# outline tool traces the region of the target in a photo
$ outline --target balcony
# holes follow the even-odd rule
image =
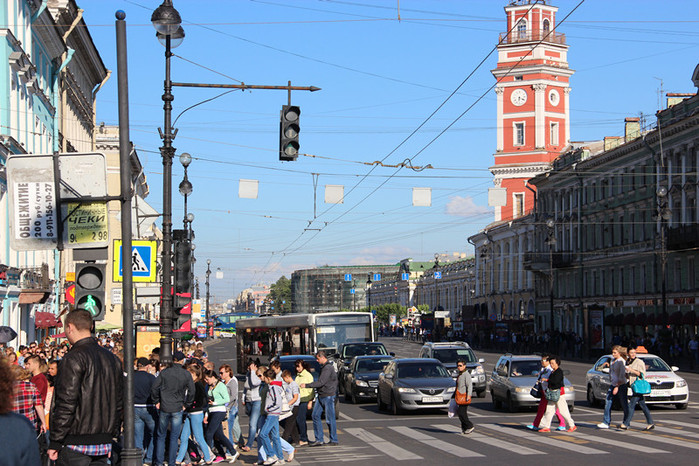
[[[523,260],[523,264],[525,269],[537,272],[547,272],[550,267],[550,260],[549,253],[535,252],[525,252]]]
[[[511,44],[542,41],[545,42],[558,44],[562,45],[566,44],[565,34],[555,32],[541,31],[528,31],[524,33],[515,30],[509,33],[500,33],[500,44]]]
[[[25,267],[21,269],[22,271],[19,285],[22,291],[33,292],[33,291],[40,292],[50,292],[52,283],[49,277],[48,264],[44,264],[40,267]]]
[[[695,224],[683,225],[668,229],[667,244],[668,250],[679,250],[690,249],[699,247],[699,224],[693,223]]]

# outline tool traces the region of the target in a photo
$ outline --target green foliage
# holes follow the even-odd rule
[[[430,312],[430,308],[428,304],[421,304],[417,306],[418,311],[421,313],[428,313]]]
[[[275,301],[273,305],[276,312],[283,313],[291,312],[291,283],[289,279],[282,275],[275,283],[270,286],[270,292],[267,299],[270,301]]]

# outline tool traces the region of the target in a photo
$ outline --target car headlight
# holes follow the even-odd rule
[[[456,387],[449,387],[448,389],[447,387],[446,393],[453,393],[456,389]]]
[[[416,393],[415,389],[411,388],[403,387],[399,387],[398,390],[399,393]]]
[[[475,370],[476,373],[479,374],[484,374],[485,372],[482,366],[478,366]]]
[[[355,380],[355,382],[356,386],[363,387],[368,387],[368,383],[366,381],[360,380]]]
[[[683,379],[676,382],[676,387],[680,388],[681,387],[685,387],[687,386],[687,382]]]
[[[518,393],[529,393],[531,390],[531,388],[527,387],[516,387],[515,391]]]
[[[566,393],[574,392],[575,390],[573,386],[565,386],[565,388],[564,389]]]

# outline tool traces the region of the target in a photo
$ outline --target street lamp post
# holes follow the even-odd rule
[[[555,231],[554,229],[555,223],[553,218],[547,218],[546,225],[548,229],[548,236],[546,242],[549,247],[549,287],[550,309],[550,330],[553,331],[554,327],[554,283],[553,260],[553,249],[556,244]]]
[[[437,284],[437,273],[439,270],[440,265],[439,262],[439,253],[434,253],[435,264],[434,266],[435,272],[433,275],[433,279],[435,288],[436,302],[435,312],[440,311],[440,295],[439,288]],[[436,320],[436,314],[435,316],[435,322]]]
[[[211,272],[210,268],[211,260],[207,258],[206,282],[206,308],[205,312],[206,334],[204,339],[208,339],[209,333],[209,325],[210,311],[209,307],[210,295],[210,276]]]
[[[164,42],[165,48],[165,71],[164,92],[162,96],[164,113],[164,127],[160,134],[163,144],[160,149],[163,166],[163,213],[162,230],[163,234],[161,263],[162,269],[162,301],[160,315],[160,361],[164,364],[172,364],[173,307],[171,259],[172,237],[172,161],[175,151],[172,143],[176,134],[172,127],[172,102],[174,98],[172,91],[172,82],[170,78],[170,59],[172,55],[171,48],[178,46],[184,37],[184,32],[181,27],[181,17],[172,4],[172,0],[164,0],[162,4],[153,12],[151,20],[156,30],[156,35],[159,41]]]
[[[660,254],[661,270],[661,306],[663,319],[667,319],[666,275],[667,253],[667,226],[668,222],[672,217],[672,211],[669,209],[667,196],[668,192],[664,186],[657,188],[657,211],[660,222],[660,240],[661,250]],[[664,320],[663,325],[668,324]]]

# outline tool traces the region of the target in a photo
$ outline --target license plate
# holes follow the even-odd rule
[[[443,400],[441,396],[425,396],[423,397],[422,398],[422,402],[425,403],[441,403]]]
[[[670,390],[651,390],[651,392],[650,396],[653,397],[666,397],[670,396]]]

